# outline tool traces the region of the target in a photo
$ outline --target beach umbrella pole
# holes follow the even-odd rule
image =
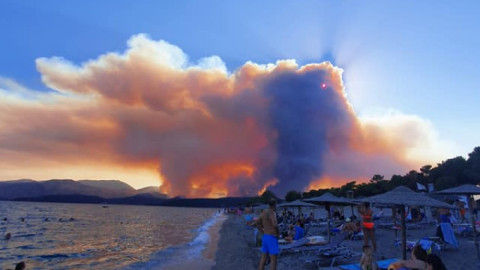
[[[395,240],[397,240],[398,236],[398,230],[396,229],[397,227],[397,211],[395,206],[392,207],[392,212],[394,228],[395,228],[394,230]]]
[[[471,220],[473,232],[474,234],[474,239],[475,247],[476,251],[477,259],[480,259],[479,246],[477,238],[476,226],[474,217],[473,200],[473,195],[469,195],[468,198],[468,204],[469,204]]]
[[[403,205],[401,208],[400,206],[401,215],[401,219],[402,237],[402,259],[405,260],[406,260],[406,232],[405,215],[405,208]]]
[[[328,239],[328,243],[330,243],[330,237],[331,239],[330,230],[330,222],[331,218],[330,211],[330,207],[328,207],[327,214],[327,229]]]

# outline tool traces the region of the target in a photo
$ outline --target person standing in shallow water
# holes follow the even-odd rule
[[[358,208],[359,212],[362,216],[362,228],[364,235],[364,246],[369,245],[369,241],[371,240],[374,252],[376,252],[376,244],[374,226],[373,216],[373,212],[370,208],[370,202],[366,202]]]
[[[261,247],[262,254],[259,266],[259,270],[263,270],[265,266],[267,260],[267,256],[271,255],[270,256],[271,265],[270,269],[276,270],[277,262],[277,256],[279,252],[278,244],[279,230],[277,222],[275,210],[276,208],[276,200],[273,199],[269,201],[269,209],[263,213],[257,221],[257,226],[260,232],[263,232],[262,243],[262,249]]]

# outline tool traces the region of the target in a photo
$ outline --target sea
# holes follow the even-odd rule
[[[119,269],[123,270],[144,269],[174,270],[181,269],[209,269],[213,266],[221,225],[226,218],[222,211],[218,209],[145,206],[82,204],[23,202],[0,201],[0,269],[15,269],[15,264],[21,261],[26,263],[26,269]],[[8,241],[5,237],[8,233],[12,236]]]

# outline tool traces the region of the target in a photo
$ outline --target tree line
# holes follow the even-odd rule
[[[327,192],[329,192],[337,196],[348,197],[349,191],[355,197],[366,197],[384,193],[393,189],[399,186],[406,186],[413,190],[417,190],[417,182],[427,187],[429,184],[433,184],[435,190],[437,191],[466,184],[471,184],[475,185],[480,184],[480,147],[475,147],[473,151],[468,154],[468,159],[459,156],[443,161],[435,166],[429,165],[422,166],[419,171],[412,170],[404,175],[393,175],[390,180],[384,179],[384,175],[376,174],[368,182],[357,184],[356,180],[349,182],[339,187],[333,187],[326,189],[311,190],[307,192],[303,192],[292,190],[285,195],[285,201],[289,202],[299,199],[305,199],[320,196]],[[272,198],[280,199],[271,191],[267,190],[260,196],[255,197],[250,200],[250,203],[265,203]]]

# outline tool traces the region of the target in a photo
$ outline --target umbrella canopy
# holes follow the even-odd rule
[[[453,206],[448,204],[428,197],[419,193],[417,193],[408,188],[403,186],[399,186],[392,190],[383,194],[377,195],[370,197],[362,199],[362,201],[371,203],[376,204],[388,205],[392,206],[423,206],[443,208],[452,208]],[[405,213],[405,207],[400,207],[401,213],[402,239],[402,255],[403,259],[406,259],[406,236]]]
[[[480,250],[478,240],[476,236],[477,234],[476,230],[476,226],[474,217],[473,200],[472,195],[476,195],[480,194],[480,188],[474,185],[467,184],[465,185],[443,190],[436,192],[438,194],[448,194],[463,195],[467,195],[468,197],[468,202],[471,213],[471,221],[472,227],[474,234],[474,244],[476,249],[477,257],[480,261]]]
[[[318,205],[310,203],[301,201],[299,200],[294,200],[296,201],[288,202],[287,204],[287,202],[279,204],[278,205],[277,207],[281,208],[296,207],[315,207]]]
[[[422,206],[444,208],[455,208],[455,207],[444,202],[436,200],[424,195],[415,192],[408,188],[403,186],[400,186],[386,193],[362,199],[359,201],[369,202],[375,204],[388,205],[395,206],[393,205],[414,206]]]
[[[303,200],[303,201],[322,205],[328,204],[339,205],[346,205],[357,204],[346,198],[337,197],[332,194],[327,192],[322,195],[318,197],[315,197]]]
[[[337,197],[332,194],[327,192],[322,195],[321,196],[312,198],[306,199],[304,201],[312,203],[319,205],[331,205],[329,204],[336,205],[346,205],[357,204],[345,198],[341,198]],[[328,241],[330,244],[330,212],[328,208],[327,211],[328,218],[327,227]]]
[[[480,188],[474,185],[467,184],[465,185],[443,190],[436,192],[438,194],[448,194],[467,195],[476,195],[480,194]]]

